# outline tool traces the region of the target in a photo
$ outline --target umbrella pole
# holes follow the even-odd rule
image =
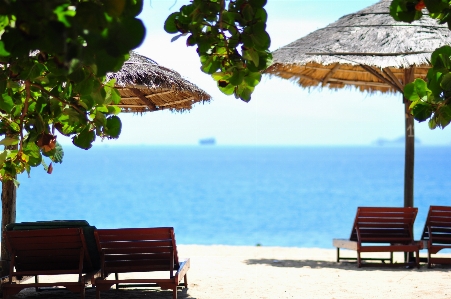
[[[414,207],[414,161],[415,143],[414,120],[413,116],[410,112],[410,106],[411,102],[403,96],[403,98],[405,117],[405,162],[404,185],[404,207]],[[414,78],[414,67],[404,70],[404,79],[405,84],[413,82]],[[414,260],[414,256],[413,253],[406,253],[404,256],[405,262]],[[413,229],[412,230],[412,234],[414,234]]]
[[[411,102],[407,99],[403,98],[405,109],[405,166],[404,189],[404,207],[414,207],[414,161],[415,143],[414,120],[409,107]],[[407,84],[414,81],[414,68],[405,69],[405,78],[404,82]]]

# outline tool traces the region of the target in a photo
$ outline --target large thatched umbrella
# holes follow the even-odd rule
[[[116,85],[121,95],[121,100],[118,106],[121,108],[122,112],[131,112],[140,113],[168,109],[181,112],[190,110],[195,103],[209,101],[211,96],[192,83],[185,79],[177,72],[159,65],[155,61],[131,51],[130,57],[119,72],[107,74],[107,79],[116,78]],[[16,216],[16,187],[12,181],[2,182],[2,229],[9,223],[15,222]],[[7,254],[6,247],[6,243],[1,242],[1,254],[3,260]],[[2,261],[3,274],[8,265]]]
[[[209,101],[211,97],[204,91],[192,83],[181,77],[181,75],[173,70],[161,66],[151,59],[131,51],[130,57],[125,63],[120,71],[115,73],[109,73],[107,76],[108,79],[116,78],[116,87],[119,91],[121,95],[121,100],[118,106],[122,108],[122,112],[138,112],[138,113],[169,109],[176,111],[180,111],[191,110],[193,103]]]
[[[273,52],[274,62],[266,72],[286,79],[294,80],[303,87],[313,87],[337,89],[352,85],[362,91],[373,92],[397,92],[402,93],[404,86],[415,78],[425,78],[430,64],[429,60],[433,50],[443,45],[451,43],[450,31],[446,26],[440,25],[433,19],[425,17],[410,24],[395,21],[389,14],[389,6],[392,0],[383,0],[358,12],[344,16],[337,21]],[[405,142],[405,169],[404,206],[413,206],[414,144],[414,120],[409,111],[410,102],[404,98],[406,135]]]

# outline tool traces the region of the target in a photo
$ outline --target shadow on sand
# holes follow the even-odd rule
[[[356,262],[339,262],[341,263],[327,261],[315,260],[287,260],[265,259],[249,259],[244,262],[248,265],[267,265],[275,267],[300,268],[304,268],[321,269],[328,268],[346,270],[361,271],[376,270],[378,271],[409,270],[413,269],[418,270],[417,268],[413,268],[402,264],[392,264],[394,265],[371,262],[367,262],[365,267],[358,268]],[[431,269],[428,269],[426,264],[420,264],[420,271],[432,271],[449,272],[451,269],[451,265],[437,265]]]
[[[119,289],[121,290],[112,289],[101,293],[101,299],[121,299],[125,298],[130,299],[172,299],[172,290],[150,289]],[[26,289],[12,298],[35,299],[80,299],[80,294],[71,292],[63,289],[61,290],[45,290],[38,292],[34,291],[34,289]],[[183,299],[197,299],[189,295],[189,289],[178,290],[178,298]],[[87,288],[85,299],[96,299],[96,293],[94,288]]]

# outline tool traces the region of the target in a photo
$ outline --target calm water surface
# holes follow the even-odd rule
[[[85,151],[66,146],[64,163],[55,165],[53,175],[47,175],[42,169],[33,169],[30,178],[23,174],[19,179],[21,183],[17,197],[17,221],[30,221],[64,219],[83,219],[100,228],[174,226],[178,242],[186,244],[275,245],[331,248],[332,238],[349,236],[357,206],[403,206],[404,149],[400,147],[223,147],[219,146],[167,147],[111,147],[101,146]],[[419,209],[415,230],[417,239],[422,230],[429,205],[451,205],[451,147],[432,147],[418,146],[416,150],[415,181],[415,204]]]

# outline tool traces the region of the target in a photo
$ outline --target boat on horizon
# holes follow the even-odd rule
[[[205,139],[200,139],[199,141],[199,145],[215,145],[216,143],[216,142],[215,138],[203,138]]]

